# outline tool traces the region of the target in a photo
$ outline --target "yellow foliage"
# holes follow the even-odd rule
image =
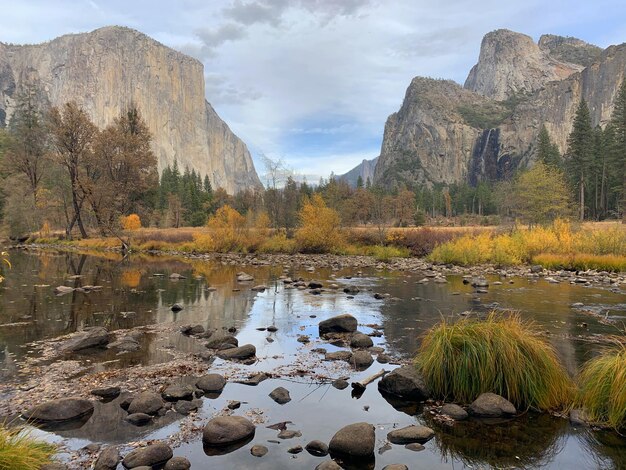
[[[440,245],[434,249],[430,257],[433,261],[466,265],[489,263],[500,265],[516,265],[522,263],[536,262],[549,268],[594,269],[619,270],[624,269],[623,261],[626,257],[626,230],[618,226],[600,229],[579,228],[575,229],[569,221],[556,219],[552,225],[546,227],[538,226],[528,229],[517,227],[507,234],[498,234],[483,233],[476,235],[468,235]]]
[[[141,271],[134,269],[130,269],[122,272],[120,281],[124,285],[130,288],[135,288],[139,286],[141,279],[142,275]]]
[[[209,218],[207,225],[210,230],[213,241],[213,247],[214,251],[222,252],[241,251],[246,251],[246,238],[247,234],[246,219],[235,209],[228,205],[224,205],[216,211],[214,215]]]
[[[295,233],[295,238],[300,251],[306,252],[319,253],[337,251],[343,244],[343,238],[340,229],[340,218],[338,213],[331,208],[327,207],[321,195],[315,193],[310,200],[305,201],[302,208],[299,213],[300,226]]]
[[[259,251],[267,253],[296,253],[296,241],[293,239],[289,239],[284,232],[280,232],[266,239],[262,242],[260,246]]]
[[[192,251],[204,252],[205,253],[211,252],[215,250],[215,243],[213,238],[210,234],[206,233],[193,233],[193,240]]]
[[[123,229],[131,231],[141,229],[141,222],[140,217],[136,214],[129,214],[131,215],[121,217],[121,224]]]
[[[43,238],[50,238],[51,230],[50,223],[46,220],[45,220],[42,225],[42,226],[40,230],[40,237]]]

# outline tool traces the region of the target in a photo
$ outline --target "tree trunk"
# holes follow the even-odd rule
[[[581,177],[580,184],[580,214],[579,216],[581,221],[585,220],[584,219],[585,207],[585,198],[584,183]]]

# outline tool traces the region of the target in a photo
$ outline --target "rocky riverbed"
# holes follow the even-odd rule
[[[487,396],[472,404],[445,404],[432,400],[410,364],[421,332],[444,317],[482,315],[493,309],[515,309],[539,322],[571,372],[615,331],[625,314],[624,277],[606,273],[553,273],[529,267],[505,270],[488,267],[467,269],[431,265],[422,260],[404,259],[382,264],[368,258],[324,256],[197,256],[178,258],[101,259],[63,252],[19,253],[2,292],[3,318],[0,324],[0,339],[4,342],[0,410],[4,417],[27,417],[40,428],[36,433],[61,445],[60,461],[68,468],[122,468],[135,468],[146,463],[157,468],[204,468],[209,465],[237,468],[334,468],[329,456],[346,468],[493,466],[560,466],[575,462],[574,469],[622,463],[626,443],[609,433],[592,433],[579,421],[525,413],[498,397]]]

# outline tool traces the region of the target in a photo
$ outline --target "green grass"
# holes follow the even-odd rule
[[[617,429],[622,429],[626,427],[626,345],[621,345],[616,349],[606,350],[600,355],[585,364],[578,378],[580,389],[578,400],[578,404],[584,409],[588,419],[592,422]]]
[[[12,428],[0,423],[0,470],[38,470],[45,464],[51,462],[51,457],[56,453],[56,448],[52,445],[38,440],[32,437],[29,432],[21,428]]]
[[[430,329],[425,335],[416,358],[416,364],[427,384],[436,397],[461,403],[469,403],[485,392],[493,392],[506,398],[519,408],[532,408],[540,410],[559,410],[568,408],[573,400],[574,384],[558,360],[555,351],[545,340],[539,337],[532,323],[522,321],[518,315],[504,316],[492,313],[484,320],[463,319],[453,324],[444,321]]]

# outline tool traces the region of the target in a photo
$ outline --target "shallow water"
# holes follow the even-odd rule
[[[198,260],[138,257],[123,260],[114,253],[105,257],[50,251],[33,253],[11,251],[12,267],[0,289],[0,380],[22,381],[18,367],[27,356],[38,354],[28,343],[60,336],[89,326],[102,325],[114,330],[161,323],[199,323],[207,328],[236,327],[240,344],[253,343],[260,361],[247,367],[217,360],[206,369],[242,376],[253,371],[277,372],[284,378],[267,380],[255,387],[230,382],[218,398],[204,398],[197,422],[223,410],[230,399],[244,402],[236,414],[255,416],[260,421],[253,441],[224,456],[206,456],[198,432],[191,441],[176,448],[175,454],[190,458],[193,468],[313,468],[323,460],[304,452],[292,457],[286,449],[317,439],[327,442],[341,426],[364,420],[377,426],[377,449],[383,446],[388,430],[417,422],[428,424],[438,432],[420,453],[395,445],[381,454],[376,452],[375,469],[391,463],[405,463],[411,468],[616,468],[626,467],[626,440],[613,433],[593,433],[572,428],[566,420],[530,414],[506,423],[466,422],[450,427],[438,424],[417,409],[386,401],[372,383],[360,398],[352,398],[350,388],[339,390],[293,371],[319,369],[321,356],[310,351],[315,348],[337,349],[317,339],[317,325],[322,319],[345,312],[357,316],[361,332],[370,333],[369,323],[381,325],[385,335],[372,340],[399,361],[413,356],[421,333],[444,317],[458,318],[459,313],[471,310],[480,312],[498,308],[519,310],[524,317],[534,319],[546,330],[562,361],[572,373],[601,347],[587,339],[617,332],[615,325],[600,323],[588,310],[619,322],[626,314],[626,292],[564,283],[555,285],[523,278],[501,279],[503,285],[492,285],[486,294],[477,295],[457,276],[449,276],[447,284],[419,283],[424,274],[366,270],[358,277],[354,269],[308,271],[288,268],[286,275],[339,284],[339,290],[326,290],[319,296],[295,289],[286,289],[278,279],[284,272],[284,266],[238,266]],[[92,418],[80,428],[43,434],[50,440],[63,440],[70,449],[78,449],[90,442],[123,443],[136,440],[165,438],[179,430],[182,417],[172,412],[147,427],[138,428],[122,421],[124,413],[115,401],[98,405]],[[117,356],[111,350],[75,356],[92,371],[142,364],[164,363],[171,359],[171,348],[191,352],[203,350],[202,343],[176,333],[163,336],[145,335],[139,351]],[[288,428],[302,431],[302,437],[273,443],[278,433],[265,426],[286,420],[294,422]],[[353,372],[338,364],[334,376],[350,375],[350,382],[394,366],[374,363],[367,371]],[[53,287],[62,284],[73,286],[102,285],[101,291],[54,296]],[[261,293],[250,291],[251,284],[238,284],[234,278],[240,270],[254,275],[254,284],[266,284],[271,288]],[[283,386],[291,392],[292,402],[279,406],[267,396],[276,386]],[[265,444],[271,451],[263,458],[252,457],[248,449],[254,444]],[[351,299],[340,289],[355,284],[363,291]],[[311,343],[305,345],[295,340],[300,333],[310,335]],[[184,305],[183,311],[174,314],[169,307],[176,301]],[[278,326],[276,334],[256,329],[270,325]],[[167,276],[176,271],[187,278],[174,281]],[[375,300],[372,292],[390,294],[384,300]],[[582,301],[584,309],[571,309],[570,304]]]

